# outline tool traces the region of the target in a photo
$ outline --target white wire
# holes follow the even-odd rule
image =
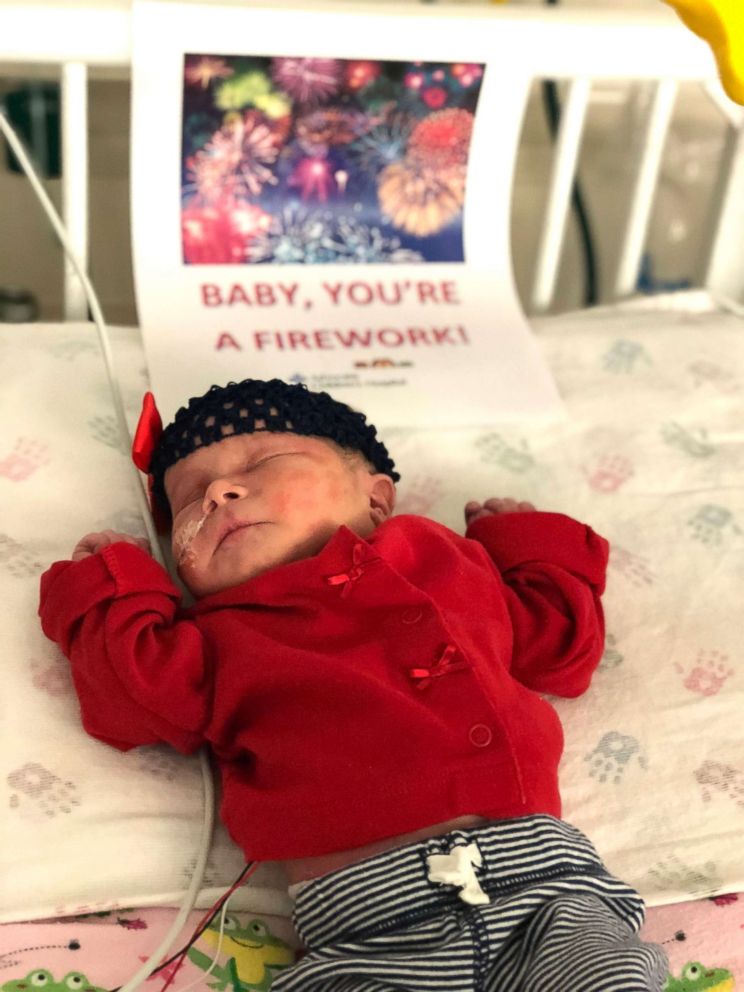
[[[97,296],[88,277],[74,252],[66,229],[35,171],[29,157],[2,109],[0,109],[0,128],[22,167],[64,249],[67,256],[82,284],[97,330],[112,399],[121,438],[127,444],[127,451],[131,446],[131,440],[123,403],[118,384],[108,333]],[[138,470],[132,461],[127,459],[136,480],[136,494],[154,557],[164,566],[162,553]]]
[[[97,295],[73,249],[67,232],[33,167],[29,157],[2,109],[0,109],[0,128],[24,171],[60,241],[67,256],[82,284],[97,330],[120,434],[127,450],[131,449],[131,439],[117,378],[107,330]],[[206,751],[200,750],[199,755],[203,784],[203,827],[195,866],[190,884],[175,920],[161,943],[127,983],[121,987],[120,992],[134,992],[149,976],[174,943],[195,903],[202,883],[214,824],[214,783]],[[154,558],[165,567],[164,559],[139,472],[132,461],[128,460],[135,477],[135,490]]]
[[[189,888],[173,924],[161,942],[135,974],[120,988],[119,992],[134,992],[152,973],[171,948],[184,926],[189,914],[193,908],[203,879],[212,834],[214,817],[214,784],[206,753],[203,748],[199,753],[203,785],[203,827],[196,863]]]
[[[175,991],[178,992],[185,992],[199,984],[204,983],[205,979],[210,975],[217,964],[222,947],[224,935],[225,921],[228,905],[232,896],[236,893],[232,892],[223,904],[220,919],[219,937],[215,955],[208,969],[191,982],[182,988]]]

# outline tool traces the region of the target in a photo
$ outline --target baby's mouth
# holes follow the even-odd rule
[[[215,545],[215,552],[224,544],[229,543],[233,536],[244,530],[256,528],[267,521],[243,521],[231,520],[222,525],[217,535],[217,539]]]
[[[226,542],[229,542],[230,539],[239,532],[253,525],[250,524],[243,523],[236,524],[225,531],[219,538],[217,542],[217,547],[219,547]]]

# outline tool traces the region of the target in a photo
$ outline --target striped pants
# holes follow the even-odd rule
[[[640,941],[637,935],[645,914],[639,894],[607,872],[590,842],[575,828],[548,815],[537,815],[452,833],[375,856],[312,881],[299,889],[293,921],[308,953],[294,966],[276,977],[271,992],[411,992],[647,992],[664,988],[668,962],[661,947]]]

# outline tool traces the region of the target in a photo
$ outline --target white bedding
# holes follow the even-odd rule
[[[566,816],[590,835],[613,870],[638,887],[652,905],[744,888],[744,651],[739,630],[744,586],[744,321],[694,294],[629,307],[591,311],[540,321],[538,335],[570,412],[566,423],[537,427],[499,426],[443,434],[390,430],[384,436],[402,473],[399,511],[424,513],[460,530],[465,500],[507,494],[584,519],[611,540],[612,548],[606,604],[608,639],[603,661],[586,696],[557,704],[567,735],[561,774]],[[37,629],[37,577],[51,560],[66,556],[82,532],[107,526],[141,533],[92,325],[18,325],[0,327],[2,439],[0,443],[0,593],[6,607],[0,620],[4,682],[0,705],[0,921],[69,914],[117,906],[168,904],[180,899],[198,845],[201,793],[198,765],[158,747],[122,754],[87,738],[78,725],[77,705],[64,659]],[[142,351],[134,329],[117,329],[115,352],[128,406],[135,417],[146,381]],[[264,877],[243,898],[243,906],[265,912],[286,912],[289,907],[276,872],[264,867]],[[243,860],[220,829],[208,866],[209,886],[230,884]]]

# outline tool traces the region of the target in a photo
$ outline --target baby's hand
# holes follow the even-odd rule
[[[146,552],[150,553],[150,545],[146,539],[134,537],[130,535],[116,532],[112,530],[106,530],[102,532],[89,533],[79,540],[72,553],[72,561],[79,561],[96,553],[106,546],[118,542],[124,542],[136,545]]]
[[[482,504],[476,501],[472,500],[466,504],[464,510],[467,527],[476,520],[486,516],[518,512],[536,512],[536,507],[531,503],[523,501],[518,501],[511,498],[489,498]]]

